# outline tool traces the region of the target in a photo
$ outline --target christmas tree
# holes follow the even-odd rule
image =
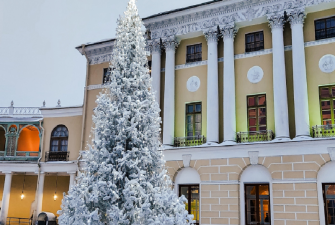
[[[145,51],[146,44],[143,36],[142,23],[137,11],[135,0],[130,0],[125,15],[118,20],[118,24],[116,38],[117,40],[112,53],[110,83],[104,92],[99,95],[93,118],[95,139],[85,155],[86,163],[82,171],[77,178],[77,182],[63,199],[62,208],[59,212],[59,225],[80,225],[84,224],[97,225],[150,225],[154,224],[161,225],[182,225],[191,224],[192,218],[185,209],[185,197],[178,198],[170,188],[171,182],[164,168],[164,161],[160,149],[160,125],[159,108],[151,88],[151,80],[147,64],[147,59]]]

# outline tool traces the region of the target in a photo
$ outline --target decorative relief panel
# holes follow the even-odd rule
[[[335,56],[331,54],[327,54],[322,57],[321,58],[319,62],[319,67],[322,72],[327,73],[332,73],[335,69]]]
[[[188,91],[193,92],[197,91],[199,89],[200,85],[200,80],[197,76],[193,76],[189,78],[187,82],[187,86],[186,84]]]
[[[261,67],[257,66],[253,66],[255,67],[250,68],[247,74],[247,76],[248,80],[252,83],[256,83],[260,82],[263,77],[264,73]]]

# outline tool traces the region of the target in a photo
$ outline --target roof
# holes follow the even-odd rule
[[[114,41],[117,39],[115,38],[108,38],[110,39],[105,39],[95,42],[89,42],[83,45],[85,45],[85,47],[92,45],[105,43],[109,42]],[[82,45],[80,45],[74,48],[78,49],[82,48]]]

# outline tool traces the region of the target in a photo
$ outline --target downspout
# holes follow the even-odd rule
[[[84,54],[86,58],[87,62],[86,63],[86,76],[84,92],[84,96],[83,111],[82,129],[81,140],[80,151],[82,151],[84,146],[84,143],[85,127],[86,114],[87,102],[86,104],[87,98],[87,93],[88,89],[87,89],[89,73],[89,60],[87,55],[85,51],[85,44],[83,44],[82,47],[82,54]],[[78,168],[79,166],[79,159],[78,161]]]

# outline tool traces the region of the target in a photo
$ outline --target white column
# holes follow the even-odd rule
[[[218,39],[218,35],[216,31],[208,31],[210,32],[205,32],[205,36],[207,40],[208,48],[208,55],[207,78],[207,143],[219,143],[219,104],[218,81],[218,52],[217,47]]]
[[[178,45],[178,43],[175,38],[172,38],[164,40],[163,44],[165,48],[166,54],[165,77],[164,101],[164,106],[163,127],[163,145],[173,145],[174,139],[174,133],[175,111],[175,50]]]
[[[152,87],[155,92],[155,97],[158,104],[160,105],[160,94],[161,74],[161,51],[160,40],[156,40],[158,41],[153,41],[150,43],[150,47],[152,54],[151,76],[152,78]]]
[[[70,174],[69,187],[69,191],[71,188],[75,183],[76,172],[68,172],[69,176]]]
[[[0,219],[0,223],[2,224],[6,224],[8,213],[9,203],[10,199],[10,195],[12,178],[12,172],[6,172],[8,171],[2,173],[6,174],[5,175],[5,179],[3,193],[1,210]]]
[[[224,43],[224,61],[223,84],[223,102],[224,124],[224,142],[228,143],[236,141],[236,114],[235,91],[235,80],[234,57],[234,37],[237,31],[234,26],[227,27],[221,28],[221,32],[223,37]]]
[[[36,211],[36,216],[38,216],[42,211],[42,204],[43,196],[44,184],[45,174],[44,172],[40,172],[39,175],[38,180],[37,193],[36,200],[37,204]]]
[[[289,14],[289,20],[291,25],[292,35],[292,44],[293,66],[293,74],[294,96],[295,118],[296,134],[296,138],[309,138],[310,134],[309,117],[308,101],[307,82],[306,73],[305,52],[304,47],[303,24],[305,16],[304,12],[301,10],[295,10]]]
[[[272,29],[272,35],[273,57],[273,83],[274,105],[275,127],[275,134],[277,140],[289,138],[289,126],[288,111],[287,94],[285,64],[284,48],[283,33],[284,15],[274,15],[269,18],[269,24]]]

